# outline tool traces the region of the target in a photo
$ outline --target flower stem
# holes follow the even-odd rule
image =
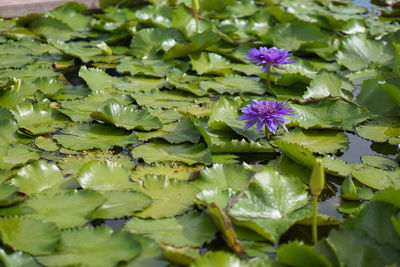
[[[318,240],[318,234],[317,229],[318,221],[317,223],[318,209],[318,196],[313,195],[312,210],[312,233],[313,243],[316,244]]]
[[[270,77],[271,67],[268,67],[267,73],[267,77],[266,82],[267,90],[269,90],[271,86],[270,85]]]
[[[269,131],[266,125],[265,124],[265,129],[266,139],[269,140],[270,140],[270,136]]]
[[[192,0],[192,5],[193,13],[195,18],[196,26],[196,31],[198,34],[199,30],[199,17],[200,5],[198,0]]]

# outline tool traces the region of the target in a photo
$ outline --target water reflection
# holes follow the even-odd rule
[[[349,139],[349,147],[346,151],[342,151],[342,153],[341,157],[345,162],[350,163],[357,163],[361,162],[361,156],[368,154],[369,155],[378,155],[376,154],[378,153],[371,149],[370,145],[371,146],[373,142],[368,140],[364,139],[357,135],[352,133],[347,132],[345,133]]]

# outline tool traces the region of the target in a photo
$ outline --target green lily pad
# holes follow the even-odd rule
[[[60,237],[60,230],[52,223],[48,223],[35,219],[23,217],[11,216],[13,217],[4,217],[0,218],[0,230],[2,242],[15,249],[27,252],[33,255],[38,255],[49,254],[53,252]]]
[[[139,110],[116,103],[109,103],[101,109],[97,111],[91,113],[91,117],[97,120],[112,124],[118,127],[122,127],[128,130],[139,129],[149,131],[149,130],[158,129],[162,127],[162,125],[158,118],[153,116],[145,110]]]
[[[331,153],[335,153],[341,149],[347,149],[349,142],[348,138],[344,133],[336,131],[326,130],[295,130],[285,134],[281,136],[277,136],[277,140],[282,140],[291,143],[296,143],[300,144],[309,149],[313,152],[323,154]]]
[[[341,97],[348,98],[346,94],[342,89],[343,88],[350,91],[353,89],[350,83],[349,87],[349,81],[344,80],[341,76],[336,75],[332,73],[327,72],[323,72],[318,74],[314,80],[313,79],[311,83],[303,97],[306,99],[310,98],[315,99],[319,99],[324,98],[329,96],[336,97]]]
[[[51,164],[44,161],[40,161],[25,166],[21,168],[18,172],[16,177],[11,180],[11,184],[12,184],[20,188],[19,191],[29,195],[34,193],[38,193],[57,192],[62,191],[62,185],[66,180],[64,179],[60,170],[55,164]]]
[[[296,162],[311,169],[314,166],[316,157],[314,156],[312,151],[310,149],[299,143],[295,143],[289,142],[285,140],[279,140],[274,142],[275,145],[286,155]]]
[[[166,28],[171,26],[172,22],[171,21],[173,12],[172,11],[170,7],[166,5],[161,5],[157,6],[147,6],[140,9],[135,12],[136,19],[143,23],[149,24],[153,24],[155,26],[162,28]]]
[[[197,53],[190,55],[192,67],[199,75],[208,74],[218,74],[222,75],[231,73],[232,64],[225,58],[218,54],[201,52],[203,53]]]
[[[275,243],[283,233],[300,218],[304,218],[304,214],[296,214],[296,211],[304,207],[308,204],[308,197],[305,185],[295,178],[281,175],[271,168],[266,167],[254,176],[254,182],[250,184],[247,190],[245,190],[243,195],[233,206],[228,212],[239,225],[244,225],[252,229]]]
[[[28,254],[19,251],[11,253],[7,253],[4,249],[0,249],[0,258],[2,262],[5,266],[26,267],[39,267],[40,265],[36,262],[34,258]]]
[[[65,23],[55,18],[42,16],[42,17],[38,19],[33,21],[29,26],[29,29],[33,32],[37,34],[41,35],[48,39],[65,40],[67,40],[71,38],[73,30]]]
[[[372,40],[367,38],[366,34],[360,33],[359,34],[355,34],[345,38],[342,43],[336,57],[339,63],[351,70],[354,71],[360,70],[367,67],[371,64],[378,65],[386,65],[390,63],[393,59],[393,48],[390,46],[376,40]]]
[[[340,99],[333,99],[329,100],[325,100],[315,103],[310,103],[303,105],[291,104],[290,107],[295,111],[295,116],[288,117],[289,120],[303,128],[328,128],[348,130],[350,131],[354,129],[356,125],[364,121],[369,118],[369,112],[353,104]]]
[[[0,134],[0,138],[2,145],[9,144],[17,143],[17,137],[16,132],[18,128],[18,124],[13,120],[9,119],[2,119],[4,120],[0,120],[0,130],[1,128]],[[1,115],[1,108],[0,111],[0,116],[4,117],[2,113]]]
[[[242,266],[242,265],[239,259],[234,255],[227,252],[221,251],[217,251],[215,252],[209,252],[195,261],[189,266],[192,267],[199,267],[216,266],[223,267],[238,266]]]
[[[168,124],[164,124],[162,129],[160,130],[147,133],[145,132],[135,132],[140,140],[148,141],[149,139],[156,138],[161,138],[171,143],[180,143],[187,142],[196,143],[199,141],[200,135],[194,126],[190,119],[184,116],[178,121],[173,123]]]
[[[117,67],[117,71],[123,73],[127,72],[133,75],[141,75],[157,77],[164,77],[168,72],[174,68],[174,64],[170,61],[156,60],[149,60],[145,59],[141,60],[128,58],[123,58],[120,63]]]
[[[392,159],[380,156],[374,155],[363,155],[362,158],[363,163],[365,163],[365,164],[373,167],[382,169],[387,170],[395,169],[399,167],[400,167],[399,163]]]
[[[50,108],[45,107],[38,104],[33,104],[28,102],[24,102],[15,107],[12,111],[14,116],[18,123],[19,127],[24,129],[30,134],[37,135],[49,133],[56,130],[58,128],[64,127],[69,120],[57,111]]]
[[[153,199],[153,203],[142,211],[137,214],[138,217],[144,218],[148,218],[148,217],[156,219],[175,216],[183,213],[189,209],[194,203],[195,196],[199,191],[195,186],[184,181],[176,180],[161,176],[147,176],[142,187],[136,189],[144,193]]]
[[[42,149],[46,151],[55,151],[59,149],[58,145],[57,145],[53,139],[46,137],[40,136],[35,139],[35,145],[41,149]]]
[[[3,156],[0,159],[0,168],[5,169],[10,169],[16,166],[22,165],[39,159],[39,156],[33,148],[29,146],[21,144],[17,144],[13,146],[12,145],[8,146],[0,146],[0,152]]]
[[[176,246],[202,246],[203,243],[208,242],[215,238],[215,234],[217,229],[209,215],[205,213],[193,212],[189,212],[185,214],[177,217],[154,220],[146,220],[138,218],[133,218],[128,221],[123,229],[135,234],[143,234],[156,240],[156,242],[170,244]]]
[[[177,39],[184,39],[180,32],[173,28],[166,29],[150,28],[139,30],[131,40],[131,45],[132,53],[138,57],[157,58],[157,53],[161,50],[167,51],[169,49],[175,44]]]
[[[200,77],[191,75],[184,73],[178,69],[174,69],[168,73],[166,81],[177,89],[189,92],[194,94],[198,96],[203,96],[207,94],[200,86],[200,81],[201,81]]]
[[[61,133],[53,136],[53,137],[58,143],[67,148],[75,150],[83,150],[95,148],[103,149],[107,149],[111,148],[115,146],[119,146],[123,147],[129,144],[137,142],[137,138],[134,133],[130,133],[124,130],[116,128],[112,126],[100,124],[84,124],[71,127],[64,128]]]
[[[202,144],[193,145],[185,144],[180,144],[176,145],[170,144],[163,142],[158,142],[154,141],[137,147],[132,150],[132,154],[133,154],[135,158],[142,158],[146,163],[150,163],[162,161],[179,161],[191,165],[198,163],[211,163],[211,155],[209,150]]]
[[[327,35],[321,32],[319,28],[311,24],[301,21],[294,21],[296,22],[282,23],[276,25],[271,29],[270,34],[273,40],[275,46],[289,51],[294,51],[299,49],[303,45],[307,43],[327,40]]]
[[[104,162],[95,161],[91,161],[84,164],[79,170],[77,179],[82,188],[95,190],[100,191],[118,191],[129,190],[133,188],[135,184],[130,181],[130,173],[127,169],[116,163],[108,161]]]
[[[213,189],[226,189],[231,188],[239,191],[245,188],[248,181],[255,173],[251,170],[246,168],[242,165],[230,164],[216,164],[212,166],[214,167],[204,169],[198,174],[197,179],[192,183],[202,190]]]
[[[384,171],[384,170],[368,166],[364,166],[366,167],[357,168],[352,171],[352,175],[359,181],[364,184],[375,189],[382,190],[391,187],[400,188],[400,170],[394,171]]]
[[[91,220],[95,209],[99,207],[103,204],[105,199],[97,192],[88,190],[82,190],[78,191],[71,191],[59,194],[35,194],[29,199],[23,203],[23,206],[28,208],[31,210],[27,216],[33,218],[42,220],[42,221],[55,223],[60,229],[69,228],[83,225]]]
[[[89,26],[90,18],[84,15],[79,13],[73,9],[67,7],[65,8],[60,8],[51,12],[49,15],[54,18],[59,20],[66,24],[72,29],[76,31],[82,31],[86,29]]]
[[[126,261],[138,255],[141,250],[139,243],[135,239],[133,235],[124,231],[118,231],[114,232],[111,228],[103,226],[102,227],[90,228],[83,228],[72,230],[62,232],[61,239],[54,253],[50,255],[37,257],[39,262],[46,266],[59,266],[61,261],[64,265],[80,265],[105,267],[118,265],[117,264],[122,261]]]
[[[71,42],[65,43],[63,38],[54,38],[54,40],[52,39],[48,40],[49,44],[50,44],[64,53],[71,56],[80,58],[81,59],[85,62],[89,62],[90,61],[97,56],[99,56],[103,54],[102,50],[94,44],[91,44],[87,42],[82,41],[78,42]]]
[[[392,144],[400,144],[400,125],[397,119],[385,118],[378,119],[366,122],[357,127],[357,134],[364,138],[378,142],[388,142]]]
[[[178,164],[174,162],[166,162],[168,163],[155,164],[147,166],[139,166],[134,170],[132,171],[133,181],[144,180],[146,176],[151,175],[160,176],[160,175],[175,179],[180,180],[186,181],[191,179],[201,168],[194,166],[188,166],[184,164]]]
[[[19,200],[18,196],[16,194],[19,188],[12,185],[6,184],[0,184],[0,206],[8,206]]]
[[[149,206],[152,202],[151,198],[144,194],[139,192],[110,191],[102,192],[103,197],[106,198],[106,202],[95,211],[92,218],[106,219],[110,219],[119,218],[127,216],[132,216],[135,212],[140,211]]]
[[[326,257],[322,255],[317,252],[310,246],[301,243],[301,242],[296,241],[281,246],[278,251],[278,261],[285,264],[292,266],[301,267],[313,266],[326,267],[331,267],[332,265]]]
[[[265,93],[265,89],[261,82],[256,81],[253,79],[245,77],[233,75],[225,75],[227,76],[214,78],[213,80],[200,81],[200,87],[204,90],[211,91],[216,91],[221,94],[227,93],[233,95],[235,94],[246,93],[261,95],[261,94]]]
[[[390,95],[397,93],[400,97],[399,89],[393,85],[384,82],[378,79],[370,79],[372,80],[367,80],[362,83],[360,94],[357,97],[357,103],[358,103],[372,112],[379,115],[383,117],[393,117],[399,114],[399,105],[396,101],[396,95]]]

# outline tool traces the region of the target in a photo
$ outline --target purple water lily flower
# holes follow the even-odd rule
[[[288,64],[296,62],[297,61],[288,61],[288,59],[292,54],[293,53],[288,53],[287,51],[273,47],[272,48],[260,47],[259,49],[255,48],[253,48],[249,50],[244,54],[250,58],[245,58],[245,60],[247,60],[258,65],[263,65],[262,72],[266,72],[269,68],[271,66],[273,66],[279,68],[281,64]]]
[[[290,115],[294,115],[295,113],[291,108],[285,107],[286,102],[271,101],[263,100],[254,100],[245,107],[240,109],[244,114],[237,118],[237,120],[245,120],[245,126],[243,130],[247,129],[257,123],[257,132],[260,132],[264,125],[268,128],[268,130],[274,134],[276,134],[279,125],[285,129],[288,133],[288,131],[284,123],[287,121],[283,116]]]

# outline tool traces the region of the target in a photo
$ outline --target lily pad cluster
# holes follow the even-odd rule
[[[128,8],[110,7],[91,12],[83,4],[67,3],[50,12],[0,20],[0,259],[5,266],[197,266],[382,266],[400,264],[400,173],[398,147],[400,143],[400,25],[394,21],[381,19],[372,11],[345,1],[317,0],[242,0],[200,0],[199,21],[197,27],[190,0],[164,1],[149,0]],[[244,123],[237,120],[241,109],[254,100],[285,101],[295,114],[286,125],[290,132],[281,129],[268,141],[252,127],[244,131]],[[244,53],[250,49],[263,46],[288,50],[296,62],[281,69],[271,68],[271,88],[267,90],[261,68],[246,61]],[[311,170],[317,159],[325,168],[326,180],[318,218],[319,241],[313,245],[311,238],[311,195],[308,189]],[[352,145],[348,136],[371,140],[371,148],[380,152],[347,162],[340,157]],[[331,201],[339,212],[328,212],[323,204]]]

